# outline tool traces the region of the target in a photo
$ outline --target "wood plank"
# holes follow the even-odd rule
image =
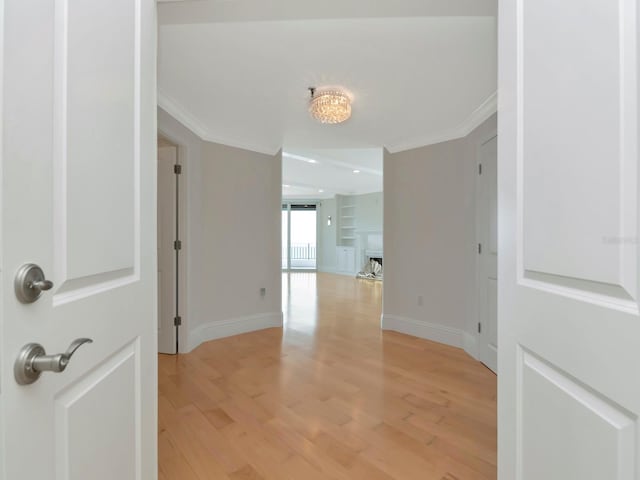
[[[283,277],[291,283],[290,311],[286,312],[286,329],[271,329],[208,342],[187,355],[159,357],[159,412],[160,478],[168,480],[295,480],[306,479],[365,480],[496,480],[496,376],[459,349],[393,332],[380,332],[381,284],[323,273],[301,273]]]

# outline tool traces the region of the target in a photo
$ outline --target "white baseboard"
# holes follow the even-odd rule
[[[319,265],[317,266],[317,270],[318,272],[331,273],[335,273],[337,267],[336,266],[332,266]]]
[[[260,330],[270,328],[283,327],[283,312],[274,313],[270,313],[260,314],[212,322],[196,327],[194,330],[188,333],[188,351],[192,350],[203,343],[212,340]]]
[[[338,271],[336,268],[332,267],[318,267],[317,271],[320,272],[324,273],[328,273],[346,276],[355,277],[357,273],[358,272],[350,272]]]
[[[470,356],[479,361],[479,355],[477,337],[475,334],[471,334],[467,332],[464,332],[463,344],[463,348]]]
[[[464,338],[465,334],[462,330],[446,326],[395,315],[383,314],[381,318],[381,326],[383,330],[390,330],[441,343],[460,348],[464,346]]]

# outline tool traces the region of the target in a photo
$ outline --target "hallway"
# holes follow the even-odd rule
[[[323,273],[283,273],[284,330],[270,329],[209,342],[187,355],[159,357],[159,459],[161,480],[270,479],[274,480],[355,479],[495,480],[496,476],[496,376],[461,350],[393,332],[380,332],[382,283]]]

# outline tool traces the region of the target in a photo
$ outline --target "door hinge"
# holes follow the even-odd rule
[[[178,175],[182,173],[182,165],[178,164],[175,164],[174,167],[174,173]]]
[[[478,174],[481,175],[482,175],[482,164],[480,164],[482,163],[478,164]]]
[[[479,334],[482,333],[482,327],[480,321],[478,324],[478,332]]]
[[[478,243],[478,254],[482,254],[482,244],[480,243]]]
[[[179,240],[175,240],[174,243],[174,249],[177,250],[181,250],[182,246],[182,242]]]
[[[175,317],[174,318],[174,326],[180,326],[182,325],[182,321],[181,316],[177,316]]]

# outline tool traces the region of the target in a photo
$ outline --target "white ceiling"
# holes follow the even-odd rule
[[[201,0],[163,3],[159,8],[159,105],[206,140],[273,154],[283,146],[286,152],[319,160],[316,165],[285,156],[283,183],[341,193],[381,190],[381,147],[397,151],[463,136],[496,110],[496,0],[324,0],[320,3],[299,0]],[[342,125],[320,125],[308,115],[308,86],[343,86],[353,95],[353,117]],[[361,162],[364,169],[371,161],[371,172],[352,175],[349,162]],[[291,188],[288,195],[308,196],[310,192]]]
[[[370,193],[382,191],[383,170],[383,151],[380,147],[369,149],[288,149],[283,154],[283,198],[316,199],[331,198],[337,194],[349,195]]]

